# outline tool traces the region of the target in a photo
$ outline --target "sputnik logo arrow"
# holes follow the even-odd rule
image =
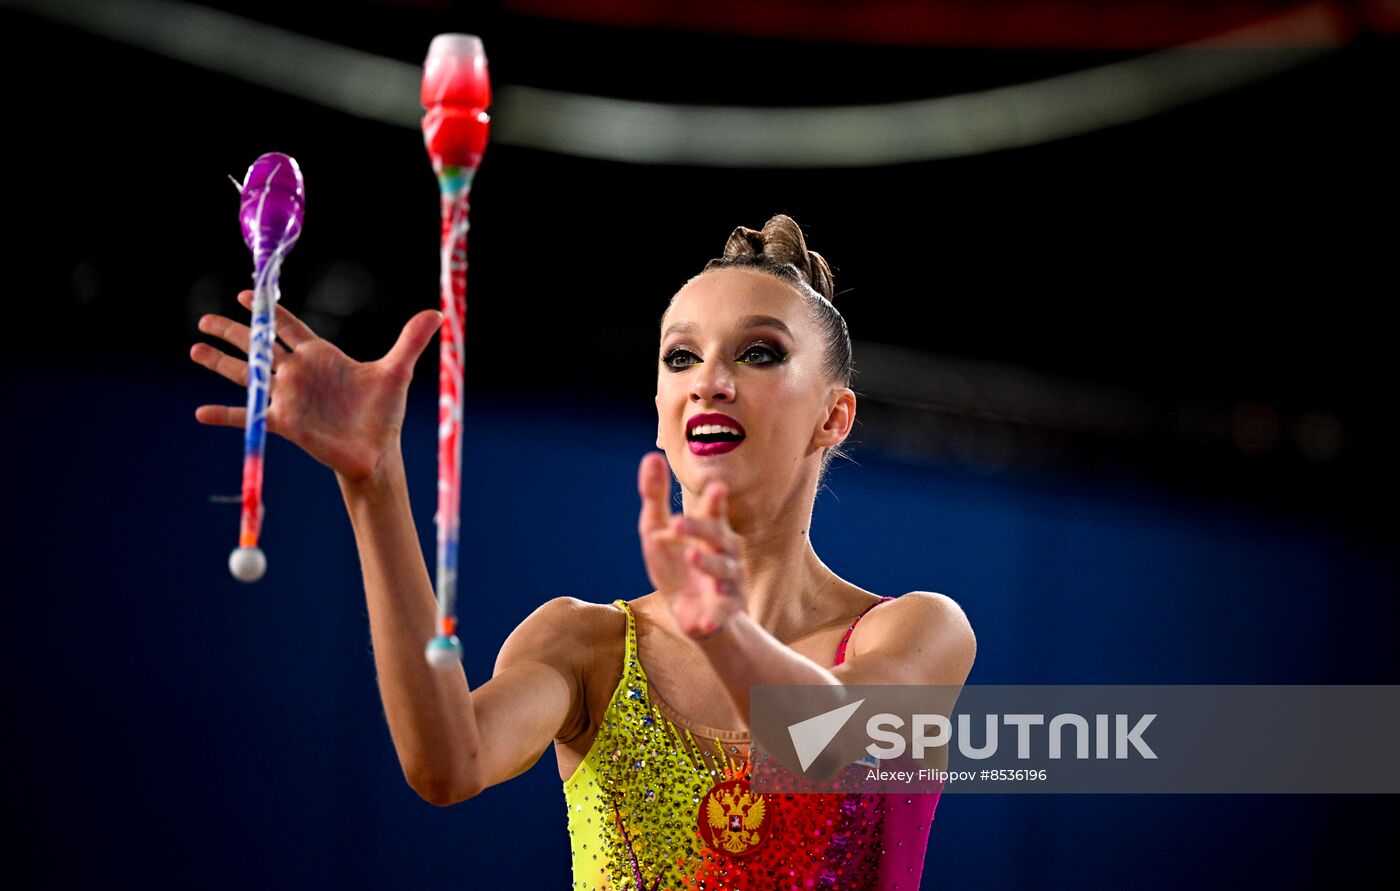
[[[789,734],[803,771],[817,758],[858,709],[865,699],[862,699],[788,726]]]

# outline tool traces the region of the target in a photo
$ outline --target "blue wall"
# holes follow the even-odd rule
[[[149,887],[561,888],[568,882],[563,796],[551,751],[527,774],[450,810],[424,804],[403,781],[379,703],[355,547],[332,474],[280,439],[269,438],[264,543],[271,569],[255,587],[231,581],[224,562],[236,539],[237,507],[207,500],[238,492],[241,436],[194,422],[196,404],[241,401],[238,390],[197,368],[94,355],[85,362],[34,357],[3,360],[17,405],[4,445],[9,473],[6,600],[15,611],[10,675],[22,718],[11,729],[21,874],[39,886],[130,881]],[[1129,478],[989,478],[899,463],[857,448],[858,466],[838,463],[817,506],[812,539],[835,571],[873,591],[941,590],[963,604],[979,636],[979,656],[970,683],[1394,683],[1399,566],[1392,543],[1297,516],[1184,498]],[[1384,796],[948,796],[941,801],[930,844],[924,887],[1168,887],[1265,881],[1291,887],[1354,877],[1382,860],[1393,822]],[[550,406],[471,397],[466,412],[462,593],[476,620],[462,630],[472,682],[486,681],[503,637],[542,600],[566,594],[599,602],[649,591],[636,542],[635,464],[654,443],[652,406],[599,406],[572,392]],[[419,372],[404,438],[415,512],[430,560],[435,469],[432,375]]]

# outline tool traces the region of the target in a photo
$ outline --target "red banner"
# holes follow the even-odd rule
[[[1337,44],[1347,42],[1360,30],[1400,33],[1400,0],[1096,0],[706,0],[698,3],[663,0],[505,0],[506,9],[537,17],[615,26],[707,32],[783,39],[873,44],[1086,50],[1151,50],[1209,39],[1220,45],[1260,46]]]

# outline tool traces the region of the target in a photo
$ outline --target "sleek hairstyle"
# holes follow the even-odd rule
[[[757,269],[772,274],[791,286],[804,297],[812,317],[825,339],[824,368],[830,381],[849,389],[854,372],[851,341],[844,318],[834,305],[834,279],[829,265],[822,255],[808,248],[802,230],[792,218],[783,213],[770,218],[759,231],[739,225],[730,235],[721,256],[707,262],[700,274],[716,269],[740,267]],[[849,456],[840,445],[824,449],[818,483],[819,491],[831,459],[838,455],[849,460]]]

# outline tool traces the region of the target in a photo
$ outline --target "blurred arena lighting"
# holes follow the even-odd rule
[[[1158,420],[1156,407],[1130,391],[1117,387],[1059,378],[1014,365],[970,359],[956,359],[906,347],[862,341],[853,345],[859,371],[855,388],[862,396],[892,405],[919,408],[1006,425],[1040,428],[1068,433],[1131,439],[1144,435]]]
[[[1172,47],[1274,16],[1309,0],[1049,0],[725,0],[696,3],[657,0],[499,0],[506,9],[532,17],[624,29],[738,35],[753,38],[865,45],[975,48],[1140,51]],[[1400,4],[1392,0],[1337,0],[1330,4],[1332,15],[1362,30],[1400,31]],[[1313,29],[1295,32],[1275,28],[1266,35],[1270,42],[1314,42],[1318,35]],[[392,5],[421,3],[425,0],[377,0]]]
[[[1311,460],[1319,462],[1327,462],[1335,459],[1342,445],[1342,430],[1339,420],[1332,413],[1318,409],[1312,409],[1303,413],[1296,426],[1294,435],[1300,451]]]
[[[1326,0],[1317,0],[1248,26],[1182,46],[1032,82],[929,99],[854,106],[771,108],[665,104],[577,94],[517,85],[497,86],[492,142],[596,159],[648,164],[757,168],[873,166],[953,158],[1033,145],[1144,119],[1287,71],[1334,50],[1347,39],[1348,26]],[[0,7],[17,8],[92,33],[377,122],[419,129],[421,66],[349,48],[214,9],[171,0],[0,0]]]
[[[338,339],[347,319],[373,305],[376,286],[373,274],[369,267],[360,262],[349,260],[336,260],[315,279],[307,295],[301,319],[320,336],[332,340]]]
[[[102,37],[311,101],[359,117],[390,124],[419,127],[418,92],[422,76],[421,67],[367,53],[203,6],[171,0],[0,0],[0,8],[16,8]]]
[[[1276,412],[1270,405],[1257,401],[1249,401],[1238,404],[1232,413],[1231,424],[1232,437],[1236,446],[1242,453],[1252,455],[1262,454],[1273,448],[1279,440],[1281,423]]]
[[[854,385],[860,400],[860,423],[852,439],[918,461],[949,461],[975,472],[1028,472],[1132,448],[1138,454],[1162,445],[1175,461],[1181,446],[1222,459],[1232,452],[1248,459],[1262,457],[1282,445],[1286,427],[1299,455],[1316,464],[1328,464],[1337,458],[1344,440],[1342,423],[1333,413],[1317,408],[1301,410],[1296,417],[1261,399],[1221,405],[1188,397],[1154,398],[1120,386],[1054,375],[1010,364],[938,355],[907,347],[858,340],[853,346],[858,369]]]

